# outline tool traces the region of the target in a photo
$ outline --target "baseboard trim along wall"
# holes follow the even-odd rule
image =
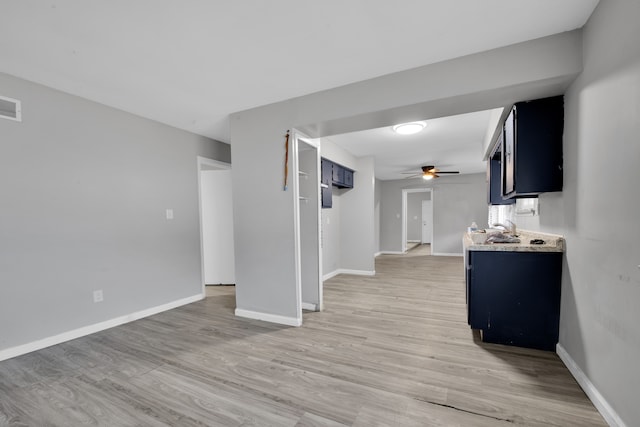
[[[302,302],[302,309],[305,310],[318,311],[317,304]]]
[[[337,269],[332,272],[325,275],[323,275],[323,281],[325,281],[340,274],[362,275],[365,276],[375,276],[375,271],[358,270],[344,269]]]
[[[435,252],[431,254],[434,256],[451,256],[462,257],[463,255],[463,253],[445,253]]]
[[[382,255],[401,255],[406,253],[407,252],[399,251],[382,251],[377,254]]]
[[[198,301],[204,298],[204,294],[198,294],[193,296],[174,301],[161,305],[90,325],[21,345],[0,351],[0,361],[5,360],[75,339],[108,329],[166,311],[188,304]]]
[[[290,317],[266,313],[247,310],[236,308],[235,311],[235,316],[251,319],[264,321],[272,323],[281,324],[285,325],[298,327],[302,325],[302,318]]]
[[[558,343],[556,347],[556,352],[560,358],[599,412],[611,427],[626,427],[625,423],[606,400],[600,393],[586,375],[575,362],[566,350]]]

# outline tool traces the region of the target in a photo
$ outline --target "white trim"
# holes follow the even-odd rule
[[[462,253],[446,253],[436,252],[438,253],[433,253],[430,255],[437,256],[454,256],[461,257],[465,255]]]
[[[360,275],[365,276],[375,276],[375,269],[374,271],[360,270],[344,269],[340,269],[340,274]]]
[[[421,192],[430,193],[430,199],[433,200],[433,189],[429,187],[425,188],[412,188],[402,189],[401,220],[401,245],[402,253],[408,252],[407,251],[407,195],[410,193],[419,193]],[[431,226],[431,230],[432,242],[433,240],[433,221]],[[433,218],[433,202],[431,205],[432,213],[431,217]]]
[[[329,280],[330,279],[340,274],[341,274],[340,268],[332,272],[325,274],[322,278],[323,281]]]
[[[559,342],[556,346],[556,352],[565,365],[602,416],[609,425],[613,427],[627,427],[624,422],[593,384],[572,358]]]
[[[318,308],[317,304],[302,302],[302,309],[304,310],[319,311]]]
[[[158,306],[146,309],[122,316],[55,335],[25,344],[10,348],[0,351],[0,361],[15,357],[75,339],[95,333],[127,323],[169,310],[204,299],[205,294],[198,294],[193,296],[174,301]]]
[[[422,243],[421,240],[407,240],[407,243]]]
[[[279,324],[298,327],[302,325],[302,318],[290,317],[266,313],[247,310],[236,308],[235,313],[236,316],[250,319],[259,320]]]
[[[0,100],[2,100],[7,101],[11,103],[15,103],[15,109],[16,117],[13,117],[2,114],[0,114],[0,118],[3,118],[9,120],[20,122],[22,121],[21,112],[21,101],[16,99],[11,98],[2,96],[0,96]]]
[[[375,258],[383,254],[383,252],[377,252],[374,254],[374,258]]]
[[[301,323],[293,326],[300,326],[302,322],[302,263],[300,229],[299,181],[298,170],[299,172],[298,137],[297,133],[294,128],[291,133],[287,135],[288,147],[288,158],[290,158],[292,163],[291,171],[285,179],[288,185],[283,188],[284,191],[292,190],[293,194],[293,212],[294,220],[293,224],[294,242],[294,263],[295,285],[294,289],[295,293],[295,310],[297,318]],[[284,322],[262,317],[263,313],[248,312],[247,317],[278,323],[291,324]],[[257,313],[258,317],[254,317],[253,313]],[[236,314],[241,316],[236,308]],[[289,169],[289,164],[284,166]]]
[[[223,170],[231,169],[232,165],[229,163],[204,157],[202,156],[197,156],[198,165],[204,165]]]
[[[360,270],[344,269],[337,269],[332,272],[327,274],[323,276],[323,280],[327,280],[338,275],[343,274],[357,275],[368,276],[375,276],[375,271]]]
[[[402,255],[406,253],[406,250],[405,252],[399,251],[382,251],[377,254],[382,255]]]
[[[316,182],[320,184],[320,155],[319,140],[313,140],[295,128],[291,130],[290,143],[290,154],[292,151],[294,176],[293,175],[292,180],[294,195],[294,200],[298,201],[300,197],[299,181],[298,177],[299,169],[299,145],[301,141],[316,150],[315,151],[316,165],[315,176],[310,177]],[[302,319],[302,309],[304,308],[302,300],[302,254],[300,223],[300,205],[296,202],[294,205],[294,243],[296,275],[296,296],[298,315]],[[320,186],[318,184],[315,196],[308,198],[316,202],[317,210],[317,248],[318,256],[317,263],[318,275],[317,279],[318,285],[318,298],[317,311],[321,311],[323,307],[322,253],[321,228],[322,227]]]

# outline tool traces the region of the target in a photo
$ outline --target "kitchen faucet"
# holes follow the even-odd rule
[[[492,226],[493,228],[498,227],[502,227],[505,231],[510,233],[513,235],[517,234],[516,233],[516,224],[510,220],[506,220],[506,222],[510,225],[505,225],[501,223],[494,223]]]

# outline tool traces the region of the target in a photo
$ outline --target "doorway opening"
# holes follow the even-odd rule
[[[201,271],[203,295],[206,295],[205,286],[216,285],[235,285],[235,269],[231,180],[231,165],[226,163],[198,156],[197,160],[198,170],[198,181],[201,248]]]
[[[431,188],[418,188],[414,189],[402,189],[402,233],[401,237],[402,241],[402,252],[405,253],[409,250],[421,245],[431,245],[433,234],[433,193]]]

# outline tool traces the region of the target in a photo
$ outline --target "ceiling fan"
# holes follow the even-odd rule
[[[402,174],[408,174],[412,175],[404,178],[408,179],[411,178],[422,177],[423,179],[428,180],[439,177],[439,174],[459,174],[459,171],[443,171],[439,169],[432,165],[421,166],[422,172],[418,173],[412,172],[406,172]]]

